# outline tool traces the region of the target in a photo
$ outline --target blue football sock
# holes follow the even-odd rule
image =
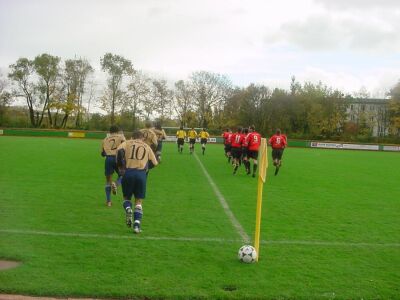
[[[119,178],[118,176],[118,178],[115,183],[116,183],[117,186],[121,185],[122,177],[121,175]]]
[[[143,214],[142,206],[140,205],[136,205],[134,211],[134,222],[139,221],[139,223],[141,222]]]
[[[124,210],[126,210],[129,206],[131,209],[132,205],[132,204],[130,200],[124,200],[123,205]]]
[[[111,186],[107,184],[106,186],[105,184],[105,188],[106,198],[107,202],[111,201]]]

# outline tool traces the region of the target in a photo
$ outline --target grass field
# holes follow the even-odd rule
[[[0,272],[0,293],[10,293],[32,295],[116,298],[179,299],[391,299],[400,299],[400,157],[398,153],[325,150],[290,148],[285,151],[282,169],[277,177],[270,168],[264,194],[260,257],[258,264],[245,265],[237,261],[236,254],[243,241],[227,212],[231,212],[251,239],[254,235],[256,195],[256,179],[246,176],[242,168],[235,177],[223,154],[222,145],[208,145],[206,155],[202,157],[198,143],[196,156],[188,155],[187,144],[183,155],[178,154],[174,144],[165,144],[162,164],[150,173],[141,234],[134,236],[126,226],[120,193],[113,198],[113,208],[105,207],[103,159],[99,154],[100,141],[48,138],[0,137],[0,258],[23,261],[20,267]],[[230,207],[224,209],[203,171],[202,164]]]

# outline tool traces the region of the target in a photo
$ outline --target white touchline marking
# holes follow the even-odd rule
[[[228,217],[232,224],[239,234],[243,240],[244,242],[249,243],[250,239],[244,229],[231,211],[227,202],[215,183],[211,177],[198,157],[196,153],[194,153],[194,156],[199,164],[201,168],[209,183],[213,189],[220,203],[223,208],[225,213]]]
[[[134,241],[143,240],[168,241],[195,242],[205,242],[228,243],[240,243],[244,241],[237,239],[211,238],[181,237],[162,237],[139,235],[141,236],[135,236],[131,233],[126,235],[104,234],[86,233],[77,233],[38,231],[11,229],[0,229],[0,233],[7,234],[36,235],[60,237],[93,238],[125,240],[136,240]],[[396,248],[400,248],[400,243],[378,243],[356,242],[346,242],[324,241],[313,241],[291,240],[261,240],[261,244],[274,245],[321,246],[334,247],[340,246],[345,247],[373,247]]]

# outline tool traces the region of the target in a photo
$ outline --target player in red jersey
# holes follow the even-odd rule
[[[278,174],[281,163],[283,152],[285,148],[287,145],[287,139],[285,135],[282,135],[280,129],[277,129],[275,135],[274,135],[269,139],[268,144],[271,145],[272,149],[272,153],[273,163],[276,168],[275,173],[276,176]]]
[[[236,133],[233,134],[231,140],[231,150],[233,161],[234,170],[233,175],[235,175],[240,163],[242,152],[242,147],[244,136],[242,133],[242,129],[243,128],[239,127]]]
[[[252,177],[255,177],[257,166],[258,153],[261,142],[261,135],[257,132],[255,131],[255,127],[253,124],[249,129],[250,132],[247,138],[247,164],[246,168],[247,170],[247,174],[250,174],[250,159],[252,159],[253,163],[253,172]]]
[[[225,155],[228,159],[228,161],[229,163],[232,157],[231,154],[231,141],[232,133],[231,129],[227,128],[223,134],[222,135],[222,136],[224,140],[224,147]]]
[[[242,133],[244,136],[244,138],[242,142],[242,160],[247,174],[250,174],[249,168],[248,149],[248,144],[249,140],[248,139],[250,134],[249,129],[250,128],[244,128],[242,132]]]

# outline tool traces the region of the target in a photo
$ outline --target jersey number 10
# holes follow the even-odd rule
[[[130,159],[141,160],[143,160],[146,154],[146,150],[144,146],[138,146],[137,149],[135,144],[133,145],[132,146],[132,150],[131,154]]]

